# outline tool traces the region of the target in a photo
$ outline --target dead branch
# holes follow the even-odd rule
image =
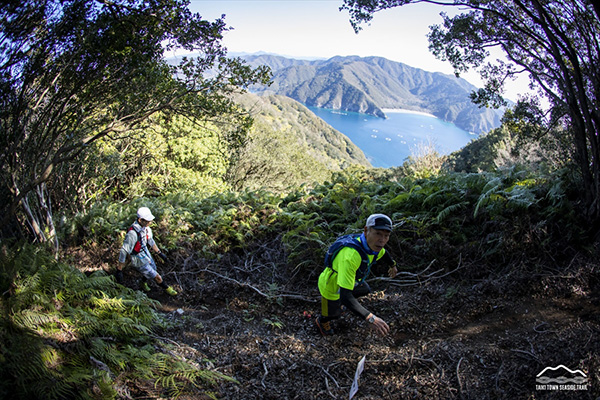
[[[308,363],[308,364],[319,368],[335,383],[336,387],[340,387],[335,378],[329,373],[327,369],[326,369],[320,365],[309,362]]]
[[[540,361],[538,357],[532,352],[516,349],[511,349],[512,352],[514,352],[518,354],[522,354],[530,357],[535,360],[539,362]]]
[[[430,281],[443,278],[457,271],[462,268],[462,260],[459,260],[458,266],[454,269],[444,274],[438,275],[444,271],[444,267],[435,271],[425,274],[437,260],[433,259],[425,269],[417,273],[413,273],[405,271],[399,272],[394,278],[384,277],[377,277],[372,280],[377,281],[389,282],[393,286],[401,287],[412,286],[419,286]],[[400,276],[400,279],[396,278]]]
[[[266,386],[264,382],[266,377],[267,376],[269,372],[265,362],[263,362],[264,372],[265,370],[265,372],[261,381],[262,386],[266,389]]]
[[[279,297],[310,302],[318,302],[318,300],[316,299],[294,294],[288,294],[280,293],[276,295],[270,295],[261,291],[261,290],[247,283],[241,282],[235,279],[231,278],[206,268],[196,271],[189,271],[184,273],[196,274],[200,272],[207,272],[228,281],[235,283],[240,286],[249,288],[253,290],[260,295],[266,298],[270,299]]]
[[[463,359],[463,357],[461,357],[457,364],[456,371],[456,372],[458,383],[460,397],[463,398],[463,389],[459,371],[461,363]]]

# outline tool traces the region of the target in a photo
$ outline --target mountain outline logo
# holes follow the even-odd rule
[[[536,382],[540,384],[561,384],[559,385],[572,384],[583,385],[587,383],[588,379],[585,373],[579,369],[575,370],[572,370],[562,364],[555,367],[547,367],[536,376]]]

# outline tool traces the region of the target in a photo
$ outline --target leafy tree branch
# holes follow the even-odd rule
[[[516,124],[519,120],[536,121],[540,126],[539,131],[560,131],[569,137],[582,182],[581,193],[588,217],[596,223],[600,221],[600,148],[597,136],[600,126],[598,99],[600,92],[600,73],[597,67],[600,56],[600,21],[599,6],[588,0],[547,1],[531,0],[470,0],[448,1],[406,0],[345,0],[342,9],[348,10],[355,30],[360,31],[360,24],[370,22],[375,12],[394,7],[420,3],[427,3],[458,8],[461,12],[452,17],[442,12],[443,24],[432,26],[429,36],[430,49],[435,56],[451,63],[457,76],[473,67],[479,71],[485,82],[484,88],[472,93],[472,101],[483,106],[499,107],[506,104],[503,95],[506,80],[526,71],[530,78],[530,87],[549,102],[548,112],[542,109],[535,98],[523,96],[510,117]],[[491,47],[501,48],[508,62],[486,62]],[[571,154],[571,148],[565,148],[565,155]]]
[[[269,73],[264,68],[252,69],[239,60],[226,58],[226,51],[219,42],[227,29],[222,18],[211,22],[189,11],[185,0],[161,0],[149,2],[113,1],[29,1],[5,5],[0,12],[0,128],[2,132],[0,144],[5,150],[0,156],[0,177],[4,234],[12,236],[25,222],[36,241],[45,242],[48,238],[43,229],[44,225],[28,207],[49,210],[48,200],[34,194],[46,191],[46,184],[58,166],[77,157],[99,139],[147,127],[151,116],[160,113],[165,122],[177,115],[184,115],[195,121],[219,120],[226,116],[235,127],[225,139],[235,147],[242,143],[251,119],[239,111],[230,98],[230,94],[257,82],[268,83]],[[185,58],[177,65],[169,65],[164,58],[164,50],[182,49],[199,53],[198,58]],[[52,225],[52,215],[45,211],[46,219]],[[19,217],[19,208],[26,217]]]

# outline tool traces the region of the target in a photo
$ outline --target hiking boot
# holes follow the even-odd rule
[[[147,282],[143,282],[141,285],[141,290],[145,292],[150,292],[151,290],[151,289]]]
[[[171,296],[175,296],[179,293],[170,286],[165,289],[165,292]]]
[[[330,321],[325,322],[321,322],[321,319],[322,318],[318,317],[315,319],[315,323],[318,329],[322,336],[329,336],[334,334],[334,332],[332,328],[331,329]]]

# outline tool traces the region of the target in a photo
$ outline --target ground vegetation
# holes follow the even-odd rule
[[[4,312],[11,325],[2,330],[6,343],[20,343],[20,337],[35,337],[40,357],[19,358],[25,344],[5,346],[6,360],[19,360],[22,372],[40,368],[65,379],[75,370],[82,374],[62,390],[87,390],[87,396],[99,398],[175,397],[186,398],[335,398],[348,396],[357,362],[367,356],[357,398],[558,398],[565,393],[536,390],[536,376],[547,366],[563,365],[586,372],[590,384],[587,391],[575,392],[583,398],[596,398],[600,392],[597,386],[600,273],[594,259],[596,249],[579,211],[568,177],[540,175],[518,168],[492,173],[451,173],[421,178],[405,176],[402,170],[349,170],[311,189],[301,189],[284,195],[261,191],[217,194],[204,198],[183,194],[141,199],[126,203],[99,202],[63,226],[64,243],[69,245],[60,280],[41,275],[45,268],[29,272],[18,262],[13,280],[4,280]],[[327,245],[342,233],[359,232],[366,215],[379,210],[391,215],[396,226],[388,247],[400,266],[400,274],[392,280],[377,270],[369,282],[376,291],[363,300],[393,327],[390,337],[375,337],[363,322],[348,314],[336,327],[336,337],[321,338],[312,322],[319,309],[316,281]],[[169,298],[156,288],[147,296],[138,290],[136,272],[126,269],[125,287],[116,284],[111,276],[120,243],[137,206],[151,206],[157,217],[155,233],[169,254],[170,264],[161,264],[164,277],[175,284],[181,295]],[[154,351],[130,355],[142,358],[133,365],[121,360],[130,340],[139,348],[150,345]],[[42,384],[38,373],[19,377],[22,387],[32,391]],[[91,354],[75,343],[97,343],[100,349]],[[94,287],[90,296],[69,279]],[[3,382],[10,382],[12,368],[5,368]],[[44,301],[29,301],[41,289]],[[45,286],[29,288],[29,298],[20,288],[35,284]],[[51,259],[30,265],[58,265]],[[67,295],[73,285],[78,288],[75,297]],[[80,316],[90,306],[93,316]],[[177,363],[166,367],[158,359]],[[44,355],[54,354],[52,363]]]

